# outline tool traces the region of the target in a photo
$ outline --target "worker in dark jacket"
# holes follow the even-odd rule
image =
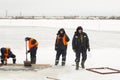
[[[36,55],[38,46],[38,42],[34,39],[30,37],[26,37],[25,40],[26,41],[28,41],[28,45],[29,49],[27,52],[27,53],[31,52],[30,53],[31,64],[36,64]]]
[[[81,67],[84,68],[85,68],[84,64],[87,58],[87,50],[90,51],[89,40],[89,39],[86,33],[82,31],[84,30],[83,29],[80,25],[76,30],[76,31],[73,37],[72,44],[73,51],[76,53],[76,60],[75,58],[76,66],[76,70],[80,69],[79,68],[80,56],[82,55]]]
[[[69,38],[65,32],[66,31],[62,28],[58,31],[55,44],[55,50],[58,52],[56,54],[55,65],[58,65],[60,56],[62,55],[62,66],[65,66],[66,58],[67,51],[67,47],[69,40]]]
[[[9,58],[13,58],[13,64],[17,63],[16,62],[16,57],[12,52],[10,48],[2,47],[1,50],[1,64],[3,64],[7,65],[7,59]]]

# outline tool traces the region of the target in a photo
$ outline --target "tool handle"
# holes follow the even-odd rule
[[[28,61],[27,54],[27,40],[25,44],[26,48],[26,61]]]

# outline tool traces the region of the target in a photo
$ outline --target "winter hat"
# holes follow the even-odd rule
[[[60,31],[63,31],[63,35],[65,32],[64,28],[62,28],[58,31],[57,35],[60,34]]]
[[[26,41],[31,39],[29,38],[31,37],[26,37],[25,39]]]
[[[83,32],[83,28],[80,26],[78,26],[76,31],[78,32],[78,30],[82,30]]]

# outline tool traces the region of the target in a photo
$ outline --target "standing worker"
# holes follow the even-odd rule
[[[89,40],[89,39],[86,33],[82,31],[84,30],[83,29],[80,25],[79,27],[77,27],[76,31],[73,37],[72,44],[73,51],[76,53],[76,60],[75,58],[76,66],[76,70],[80,69],[79,68],[80,57],[82,53],[82,57],[81,66],[83,68],[85,68],[84,64],[87,58],[87,48],[89,52],[90,51]]]
[[[7,59],[9,58],[13,58],[13,64],[17,63],[16,62],[16,57],[12,52],[10,48],[2,47],[1,50],[1,64],[3,64],[7,65]]]
[[[30,52],[31,65],[32,64],[36,64],[36,57],[38,45],[38,42],[34,39],[30,37],[26,37],[25,40],[26,41],[28,41],[28,45],[29,49],[26,54]]]
[[[62,66],[65,66],[66,58],[67,51],[67,47],[69,40],[69,38],[65,32],[66,31],[62,28],[58,31],[55,44],[55,50],[58,52],[56,54],[55,65],[58,65],[60,56],[62,55]]]

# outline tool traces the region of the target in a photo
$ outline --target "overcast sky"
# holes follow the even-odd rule
[[[6,15],[11,16],[16,16],[20,15],[27,16],[25,15],[32,16],[72,16],[70,15],[75,16],[73,15],[80,16],[111,16],[115,15],[117,16],[119,15],[120,17],[120,0],[0,0],[0,16],[5,16],[7,11],[8,14]]]

